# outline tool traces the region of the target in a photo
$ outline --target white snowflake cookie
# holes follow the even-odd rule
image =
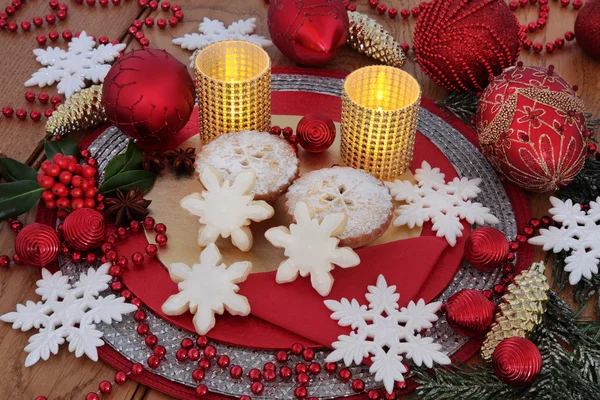
[[[26,87],[35,86],[44,87],[59,82],[57,86],[58,93],[63,94],[68,98],[73,94],[86,87],[86,80],[91,81],[96,84],[103,82],[111,67],[108,63],[114,61],[121,51],[125,49],[126,44],[122,43],[116,44],[102,44],[95,48],[97,42],[83,30],[78,37],[74,37],[68,44],[68,52],[58,47],[49,47],[45,49],[33,49],[37,61],[45,67],[33,73],[30,79],[25,82]]]
[[[310,274],[312,287],[322,296],[327,296],[331,291],[334,281],[330,271],[334,269],[334,264],[344,268],[354,267],[360,263],[360,257],[349,247],[338,247],[339,239],[335,237],[344,230],[347,218],[344,213],[328,214],[320,224],[318,219],[313,219],[313,213],[305,203],[299,202],[296,206],[294,214],[296,223],[290,225],[289,229],[283,226],[270,229],[264,234],[268,241],[276,247],[285,249],[285,256],[289,257],[279,265],[275,279],[279,283],[286,283],[294,281],[299,273],[303,278]]]
[[[193,322],[195,329],[199,334],[203,335],[210,331],[215,325],[215,314],[222,315],[226,309],[232,315],[247,316],[250,312],[250,305],[246,297],[238,294],[239,288],[237,284],[245,281],[251,270],[251,262],[238,262],[231,264],[228,269],[222,261],[222,257],[216,245],[211,243],[202,252],[200,256],[200,264],[194,264],[191,268],[185,264],[181,263],[171,264],[168,268],[172,280],[178,284],[179,293],[171,296],[167,300],[162,306],[162,311],[168,315],[180,315],[189,310],[194,315]]]
[[[232,183],[228,180],[223,181],[221,173],[211,167],[206,166],[199,174],[200,180],[206,189],[201,193],[194,193],[183,198],[180,203],[181,207],[200,218],[201,227],[198,236],[198,244],[203,247],[215,242],[219,236],[226,238],[231,237],[234,245],[243,251],[249,251],[252,246],[252,234],[249,226],[251,221],[258,222],[271,218],[274,214],[274,209],[264,201],[254,201],[251,191],[256,181],[256,173],[252,170],[245,171],[237,175]]]
[[[600,205],[600,197],[590,203],[588,212],[582,210],[580,204],[574,203],[570,198],[563,202],[555,197],[550,197],[552,207],[549,211],[555,221],[561,224],[560,228],[551,226],[547,229],[540,229],[540,235],[529,239],[529,243],[542,246],[545,251],[553,250],[554,254],[563,251],[571,251],[565,259],[565,271],[569,273],[569,283],[574,286],[583,278],[590,280],[594,274],[598,274],[598,264],[600,260]]]
[[[94,325],[101,322],[109,324],[113,321],[122,321],[122,315],[136,311],[137,307],[131,304],[125,303],[125,299],[111,294],[105,297],[99,296],[99,293],[107,289],[112,278],[108,273],[111,263],[105,263],[96,270],[91,268],[80,275],[79,281],[71,285],[68,276],[64,276],[60,271],[53,274],[42,268],[42,279],[38,280],[36,292],[43,300],[38,302],[28,301],[24,305],[18,304],[15,311],[0,316],[1,321],[12,323],[12,328],[27,331],[33,328],[39,329],[38,333],[30,337],[25,350],[28,354],[24,366],[29,367],[41,359],[47,360],[51,353],[57,355],[60,346],[65,340],[69,343],[68,350],[75,353],[76,358],[84,354],[94,361],[98,360],[97,348],[103,345],[102,332]]]
[[[387,183],[393,197],[398,201],[404,201],[408,204],[402,205],[396,209],[397,218],[393,222],[394,226],[408,225],[411,229],[415,226],[422,226],[424,222],[431,221],[438,237],[444,237],[451,246],[456,246],[457,237],[462,237],[463,226],[459,220],[464,219],[469,223],[479,225],[499,223],[498,219],[490,213],[490,209],[479,203],[470,201],[482,191],[478,186],[482,179],[455,178],[449,183],[445,183],[445,175],[441,173],[439,168],[432,168],[429,163],[423,160],[421,167],[415,172],[416,186],[407,181],[396,180],[392,183]]]
[[[362,305],[355,299],[349,300],[343,297],[340,302],[333,300],[325,300],[325,305],[333,312],[331,318],[338,321],[339,326],[350,326],[352,330],[349,335],[340,335],[332,345],[334,349],[326,358],[326,362],[336,362],[342,360],[347,367],[354,363],[359,364],[367,357],[373,362],[368,372],[375,374],[374,381],[382,381],[388,393],[393,392],[394,382],[403,382],[407,369],[403,363],[404,357],[412,359],[417,366],[425,365],[431,369],[434,362],[443,365],[452,363],[449,357],[441,351],[441,345],[434,342],[432,337],[421,336],[418,332],[433,327],[432,323],[438,320],[436,313],[442,305],[442,301],[426,304],[421,298],[416,304],[412,301],[405,307],[399,308],[398,302],[400,295],[396,293],[396,285],[388,286],[383,275],[379,275],[376,286],[368,286],[368,292],[365,297],[369,303],[369,306]]]

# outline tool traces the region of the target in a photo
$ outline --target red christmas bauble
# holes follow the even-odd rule
[[[576,19],[574,27],[574,31],[576,39],[580,47],[590,56],[596,59],[600,59],[600,0],[592,0],[587,2],[583,8],[579,12]]]
[[[342,0],[278,0],[270,2],[267,20],[268,26],[272,41],[284,55],[296,62],[305,65],[312,66],[321,65],[331,60],[345,44],[349,27],[349,21],[346,9]]]
[[[475,268],[482,271],[491,271],[499,267],[507,260],[507,256],[509,252],[509,248],[508,241],[503,233],[496,229],[491,227],[481,227],[473,231],[467,238],[465,242],[465,249],[464,256],[467,261]]]
[[[517,337],[513,337],[502,340],[495,349],[492,358],[492,365],[495,373],[501,381],[509,385],[524,386],[531,384],[536,379],[540,372],[542,367],[542,357],[539,350],[536,345],[526,338]]]
[[[483,293],[477,290],[469,289],[462,289],[450,297],[446,304],[447,320],[450,326],[458,333],[465,336],[472,337],[478,335],[487,331],[493,322],[495,306]]]
[[[15,251],[22,263],[40,268],[45,267],[56,260],[60,249],[60,240],[56,231],[47,225],[39,223],[33,223],[23,228],[17,235],[15,241]]]
[[[194,106],[194,85],[185,65],[164,50],[144,49],[129,52],[120,57],[114,64],[104,80],[102,96],[102,102],[107,118],[126,135],[150,144],[162,142],[170,135],[180,130],[187,123]]]
[[[86,208],[82,208],[74,211],[68,215],[63,224],[63,236],[66,243],[71,249],[79,251],[86,251],[100,246],[104,241],[106,237],[106,227],[104,218],[102,214],[95,210]]]
[[[434,82],[452,91],[468,91],[481,90],[488,84],[490,75],[497,75],[517,61],[523,36],[516,18],[505,3],[499,0],[434,0],[428,3],[422,3],[414,33],[414,50],[420,67]]]
[[[477,127],[480,143],[484,153],[493,166],[510,180],[525,189],[538,192],[554,191],[572,181],[583,166],[586,150],[584,134],[586,129],[583,102],[575,94],[571,86],[551,68],[518,66],[509,69],[495,78],[481,96],[477,113]]]
[[[311,113],[303,117],[299,122],[296,129],[296,134],[299,145],[303,147],[306,151],[314,153],[320,153],[326,151],[334,142],[336,135],[336,128],[334,122],[328,116],[317,113]]]

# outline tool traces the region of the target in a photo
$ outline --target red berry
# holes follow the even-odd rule
[[[95,176],[97,170],[89,165],[85,165],[87,166],[83,166],[82,172],[83,170],[83,176],[87,178],[91,178]]]
[[[86,198],[84,201],[84,207],[87,208],[94,208],[95,206],[95,202],[93,198]]]
[[[60,209],[66,210],[67,209],[70,207],[70,201],[69,199],[65,197],[62,197],[58,199],[57,198],[56,203],[57,207]]]
[[[54,164],[48,168],[47,172],[47,175],[54,177],[58,176],[61,172],[61,168],[58,165]]]
[[[60,182],[66,185],[70,183],[72,178],[72,174],[70,172],[66,171],[63,170],[60,174],[59,177]]]
[[[49,201],[53,200],[55,196],[54,193],[50,190],[45,190],[42,194],[42,199],[45,201]]]
[[[84,208],[84,206],[85,204],[83,199],[79,198],[76,198],[71,201],[71,205],[72,209],[77,209]]]

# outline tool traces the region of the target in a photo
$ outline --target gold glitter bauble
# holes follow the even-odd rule
[[[496,314],[496,319],[483,344],[481,354],[486,361],[490,360],[497,345],[504,339],[512,337],[522,337],[527,338],[539,324],[545,311],[548,298],[549,285],[544,274],[545,267],[543,263],[533,263],[529,269],[523,272],[514,279],[514,283],[509,285],[505,294],[502,298],[499,310]]]
[[[349,33],[347,42],[352,48],[365,55],[392,67],[401,67],[406,62],[406,56],[400,45],[389,32],[384,29],[382,25],[366,15],[356,12],[348,12],[349,20]]]
[[[95,85],[74,94],[55,110],[46,123],[46,133],[53,136],[63,136],[79,130],[95,127],[105,122],[106,118],[103,106],[101,104],[102,85]]]

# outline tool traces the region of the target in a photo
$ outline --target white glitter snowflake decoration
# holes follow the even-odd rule
[[[276,247],[284,248],[286,259],[279,265],[276,276],[276,282],[281,283],[293,282],[299,274],[304,278],[310,274],[312,287],[323,296],[327,296],[331,291],[334,281],[330,271],[334,269],[334,264],[344,268],[354,267],[360,263],[360,257],[349,247],[338,247],[340,240],[334,236],[343,233],[347,220],[345,213],[336,213],[327,215],[320,224],[318,219],[313,219],[313,213],[305,203],[299,201],[294,210],[295,224],[291,224],[289,228],[279,227],[271,228],[264,234],[268,241]]]
[[[468,223],[482,225],[486,223],[494,224],[499,222],[497,218],[491,214],[489,209],[476,202],[471,202],[482,190],[477,186],[481,183],[481,179],[455,178],[449,183],[445,183],[445,175],[441,173],[439,168],[431,168],[429,163],[423,161],[421,168],[417,169],[415,175],[417,185],[404,181],[396,180],[392,183],[387,183],[393,197],[398,201],[404,201],[408,204],[402,205],[396,209],[397,218],[393,222],[394,226],[408,225],[411,229],[415,226],[422,226],[424,222],[432,221],[433,225],[432,229],[437,232],[437,236],[444,237],[451,246],[456,246],[457,237],[462,237],[463,226],[459,220],[465,219]]]
[[[598,264],[600,260],[600,228],[598,224],[600,220],[600,197],[590,203],[588,212],[582,210],[579,204],[574,204],[570,198],[564,202],[554,197],[549,197],[553,207],[549,211],[555,221],[561,224],[561,228],[552,226],[547,229],[540,229],[540,235],[529,239],[529,243],[543,246],[544,251],[553,250],[554,254],[563,251],[571,251],[570,255],[565,258],[565,271],[569,272],[569,281],[571,285],[577,284],[582,278],[591,279],[593,274],[598,274]]]
[[[443,365],[452,363],[449,357],[441,351],[441,345],[434,342],[432,337],[424,337],[417,333],[424,329],[430,329],[438,319],[437,313],[443,302],[435,302],[427,304],[421,298],[416,304],[412,301],[405,307],[399,308],[398,302],[400,295],[396,293],[396,285],[388,286],[383,275],[379,275],[376,286],[368,286],[368,292],[365,297],[369,303],[369,306],[362,305],[355,299],[349,300],[343,297],[340,302],[326,299],[325,304],[332,312],[331,318],[338,321],[339,326],[350,326],[352,330],[349,335],[340,335],[332,345],[334,349],[326,358],[326,362],[336,362],[342,360],[347,367],[354,363],[359,364],[366,358],[370,358],[372,364],[369,370],[374,376],[375,381],[382,381],[388,393],[392,393],[395,381],[402,382],[407,369],[403,363],[404,358],[411,359],[418,366],[425,365],[431,369],[434,362]]]
[[[205,17],[202,23],[199,24],[199,33],[186,34],[182,37],[176,38],[171,41],[186,50],[198,50],[210,44],[227,40],[237,40],[250,42],[262,47],[266,47],[274,44],[268,39],[259,35],[253,34],[256,27],[256,18],[252,18],[245,20],[240,20],[231,24],[226,28],[222,22],[218,20],[212,20]],[[192,67],[195,56],[195,53],[190,58]]]
[[[86,87],[86,80],[98,83],[102,83],[111,67],[106,63],[114,61],[121,51],[125,49],[126,44],[102,44],[95,48],[96,41],[83,30],[78,37],[74,37],[68,44],[68,52],[58,47],[49,47],[45,49],[34,49],[33,51],[36,56],[36,60],[45,67],[32,74],[30,79],[25,82],[26,87],[35,86],[44,87],[58,82],[57,88],[58,92],[68,97]]]
[[[94,361],[98,360],[97,348],[103,345],[102,332],[96,329],[95,324],[102,322],[109,324],[113,321],[122,321],[122,315],[135,311],[137,307],[131,304],[125,303],[125,299],[111,294],[105,297],[99,297],[100,292],[106,290],[112,277],[107,273],[111,264],[105,263],[96,270],[90,268],[86,273],[82,273],[79,280],[72,285],[68,281],[68,277],[59,272],[52,274],[47,269],[42,269],[42,279],[37,281],[36,293],[43,299],[39,302],[27,301],[25,305],[18,304],[15,311],[0,316],[1,321],[12,323],[12,328],[27,331],[33,328],[39,329],[38,333],[31,336],[25,350],[29,354],[24,362],[26,367],[33,365],[40,359],[47,360],[51,354],[57,354],[60,345],[67,341],[69,345],[68,350],[75,353],[76,358],[85,354]]]
[[[250,313],[250,305],[246,297],[238,294],[239,288],[236,284],[245,281],[251,270],[251,262],[238,262],[231,264],[228,269],[222,262],[222,257],[216,245],[211,244],[202,251],[200,258],[200,264],[194,264],[191,268],[185,264],[181,263],[171,264],[168,269],[172,280],[178,284],[179,293],[169,297],[162,307],[162,311],[168,315],[180,315],[189,310],[194,316],[193,321],[196,331],[203,336],[215,326],[215,313],[221,315],[227,310],[230,314],[246,316]]]

